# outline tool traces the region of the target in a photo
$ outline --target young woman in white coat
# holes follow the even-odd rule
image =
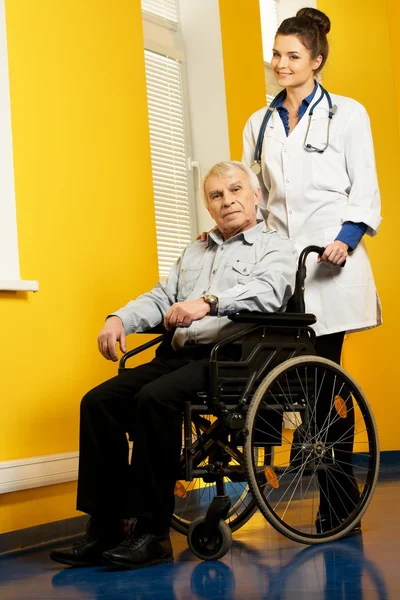
[[[331,20],[323,13],[313,8],[303,8],[295,16],[282,22],[276,34],[271,67],[277,82],[283,89],[274,102],[275,107],[269,117],[262,136],[260,130],[268,108],[263,108],[252,115],[245,126],[243,162],[258,174],[262,191],[262,211],[268,225],[292,239],[299,254],[304,247],[313,244],[326,247],[322,258],[308,263],[305,297],[307,311],[316,315],[316,353],[340,364],[344,334],[373,327],[381,323],[380,306],[366,249],[363,234],[375,235],[381,222],[379,193],[369,118],[364,107],[353,99],[325,92],[315,79],[326,63],[329,48],[327,38]],[[350,465],[348,474],[330,483],[320,476],[320,504],[316,526],[328,530],[333,524],[331,515],[343,514],[343,497],[353,499],[347,502],[349,512],[359,493],[349,483],[352,473]],[[353,411],[348,411],[348,417],[341,426],[344,432],[354,422]]]

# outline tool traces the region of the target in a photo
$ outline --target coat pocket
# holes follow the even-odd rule
[[[358,287],[362,287],[367,286],[368,282],[372,279],[372,272],[365,244],[362,239],[357,247],[348,257],[344,267],[329,264],[330,273],[335,283],[341,288]],[[324,230],[325,238],[325,246],[333,242],[340,230],[340,226]]]

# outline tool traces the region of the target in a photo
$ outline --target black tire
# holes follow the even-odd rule
[[[209,561],[217,560],[225,556],[232,546],[232,534],[228,525],[221,518],[216,528],[211,537],[204,538],[204,524],[205,520],[202,516],[193,521],[190,525],[187,538],[189,547],[196,556],[202,560]]]
[[[346,371],[332,361],[316,356],[303,356],[287,360],[271,371],[262,382],[253,396],[246,419],[244,453],[246,474],[250,489],[260,511],[272,526],[285,536],[300,543],[313,544],[337,540],[349,533],[359,522],[371,499],[376,485],[379,468],[379,442],[374,417],[362,390]],[[286,418],[289,428],[285,428],[282,420],[282,441],[275,446],[271,468],[267,471],[255,463],[254,440],[256,431],[259,440],[263,427],[267,430],[267,415],[272,409]],[[329,509],[329,518],[323,520],[323,529],[317,512],[320,498]],[[330,398],[328,407],[326,398]]]

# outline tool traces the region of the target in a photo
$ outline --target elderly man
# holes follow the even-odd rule
[[[204,242],[197,240],[188,246],[170,272],[168,279],[108,317],[98,339],[99,350],[106,359],[117,361],[116,343],[125,353],[125,336],[134,332],[142,332],[163,322],[172,337],[171,344],[162,343],[152,361],[125,372],[93,389],[83,398],[81,406],[80,451],[77,509],[91,515],[86,536],[72,547],[53,551],[50,557],[61,563],[78,566],[106,563],[118,568],[136,568],[174,560],[168,530],[174,507],[174,488],[178,473],[181,445],[183,403],[207,387],[209,354],[213,344],[231,334],[239,326],[228,319],[230,314],[243,310],[272,312],[284,310],[295,286],[296,256],[292,242],[257,221],[256,212],[260,197],[258,178],[246,167],[237,161],[216,164],[204,178],[203,193],[206,205],[217,226]],[[126,431],[134,427],[133,454],[129,465]],[[124,533],[124,519],[137,518],[135,528],[127,537]]]

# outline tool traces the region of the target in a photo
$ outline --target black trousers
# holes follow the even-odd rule
[[[346,407],[347,411],[346,419],[337,418],[337,413],[333,410],[328,422],[334,423],[329,432],[329,441],[334,442],[341,439],[346,441],[334,444],[335,459],[338,466],[325,472],[319,472],[318,477],[320,489],[320,512],[326,515],[344,517],[354,508],[360,497],[351,463],[354,434],[354,411],[352,399],[348,398]],[[331,360],[339,365],[340,363],[345,332],[340,332],[323,336],[317,337],[315,348],[317,355]],[[327,376],[325,390],[321,389],[321,408],[320,415],[317,414],[317,422],[326,423],[327,409],[331,403],[331,396],[333,383],[332,378]],[[346,397],[346,393],[341,394]]]
[[[160,525],[168,526],[174,510],[174,487],[178,476],[182,437],[182,412],[184,402],[191,399],[195,401],[197,392],[209,387],[209,363],[210,347],[203,347],[188,355],[160,346],[154,359],[150,362],[129,370],[101,384],[84,396],[81,405],[80,428],[80,448],[77,505],[77,509],[90,514],[113,515],[122,518],[135,518],[156,519]],[[128,460],[128,445],[126,432],[133,430],[134,441],[131,464]]]

